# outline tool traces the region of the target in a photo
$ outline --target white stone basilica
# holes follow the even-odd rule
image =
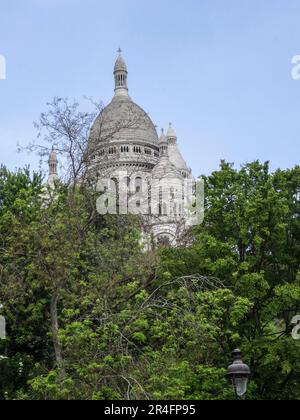
[[[175,246],[178,233],[178,226],[183,215],[184,183],[187,179],[192,179],[191,169],[187,165],[178,148],[177,138],[171,123],[166,134],[162,131],[159,138],[155,126],[145,111],[131,100],[128,91],[127,78],[128,74],[126,64],[119,49],[119,54],[114,67],[115,93],[113,98],[109,105],[102,110],[96,120],[91,130],[89,142],[89,177],[96,181],[100,179],[110,179],[116,184],[118,191],[125,187],[129,193],[126,203],[118,202],[118,210],[125,205],[131,213],[139,213],[151,216],[147,219],[149,226],[148,233],[150,232],[154,241],[168,243]],[[55,161],[57,167],[57,158],[54,150],[49,157],[50,179],[52,181],[55,176]],[[162,191],[167,192],[169,199],[162,199]]]

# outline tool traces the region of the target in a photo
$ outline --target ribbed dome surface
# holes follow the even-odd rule
[[[158,136],[154,125],[150,118],[143,109],[136,104],[127,96],[115,96],[111,102],[101,113],[96,120],[91,132],[91,140],[105,144],[103,143],[127,142],[125,143],[137,144],[141,143],[151,145],[158,146]]]

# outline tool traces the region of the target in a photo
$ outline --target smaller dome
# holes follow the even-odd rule
[[[177,139],[176,133],[175,132],[173,128],[171,123],[170,122],[169,127],[167,134],[167,138],[170,139]]]
[[[181,172],[189,173],[190,171],[178,148],[177,143],[177,136],[173,128],[171,122],[167,133],[168,147],[169,160],[176,168],[178,170]]]
[[[114,72],[117,72],[122,71],[127,72],[127,67],[125,62],[121,54],[121,50],[119,50],[119,55],[116,61],[114,68]]]

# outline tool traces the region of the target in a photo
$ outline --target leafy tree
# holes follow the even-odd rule
[[[97,196],[93,190],[79,183],[73,189],[58,184],[55,194],[42,192],[40,176],[30,177],[28,170],[12,174],[3,168],[0,176],[1,242],[0,253],[1,297],[9,326],[8,339],[0,344],[4,359],[0,360],[0,398],[37,399],[158,399],[218,400],[235,398],[225,378],[226,368],[230,361],[233,348],[240,346],[253,373],[247,395],[248,399],[299,399],[299,343],[291,338],[291,318],[299,312],[300,294],[299,253],[299,209],[300,168],[270,173],[268,164],[250,163],[238,170],[223,161],[219,170],[206,178],[206,210],[204,223],[188,232],[188,245],[176,248],[158,248],[145,253],[141,244],[139,220],[134,217],[98,215],[95,208]]]
[[[21,272],[14,266],[14,281],[8,278],[7,273],[8,266],[12,267],[15,256],[10,260],[7,255],[7,251],[10,247],[13,240],[13,231],[21,235],[23,226],[29,225],[33,222],[41,207],[42,179],[40,174],[30,175],[29,168],[12,173],[3,166],[0,169],[0,282],[0,301],[3,306],[1,311],[6,318],[8,333],[8,339],[0,342],[0,399],[14,394],[12,393],[26,384],[27,374],[33,367],[35,359],[41,359],[47,356],[47,339],[43,332],[42,316],[39,309],[42,299],[36,287],[23,288],[26,279],[22,277]],[[19,259],[23,261],[27,258],[23,255]]]
[[[292,170],[270,173],[268,163],[262,164],[255,162],[244,166],[239,170],[235,170],[233,165],[222,162],[221,169],[205,179],[206,185],[206,211],[204,224],[194,230],[195,240],[193,245],[186,249],[165,250],[163,257],[163,270],[168,270],[172,275],[196,273],[216,276],[222,279],[227,287],[234,292],[235,296],[248,299],[251,304],[243,320],[236,325],[235,335],[226,338],[230,348],[241,346],[251,366],[257,389],[252,398],[278,399],[285,398],[300,398],[295,384],[299,381],[300,367],[298,357],[299,343],[292,340],[290,323],[294,314],[299,312],[300,295],[299,282],[299,245],[300,235],[299,202],[300,168],[296,167]]]

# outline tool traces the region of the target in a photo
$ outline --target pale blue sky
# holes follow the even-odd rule
[[[0,82],[0,161],[12,168],[30,162],[35,168],[38,162],[34,157],[16,154],[17,141],[25,145],[35,137],[33,122],[45,108],[45,104],[55,96],[82,98],[85,94],[109,103],[113,93],[113,66],[118,46],[122,47],[129,71],[130,96],[148,112],[156,125],[166,127],[171,120],[178,134],[181,151],[196,175],[207,174],[218,168],[220,158],[239,164],[257,159],[270,160],[273,169],[290,167],[299,163],[300,147],[300,82],[291,78],[291,58],[300,53],[300,0],[115,0],[110,2],[102,0],[0,0],[0,55],[5,55],[7,62],[7,80]]]

